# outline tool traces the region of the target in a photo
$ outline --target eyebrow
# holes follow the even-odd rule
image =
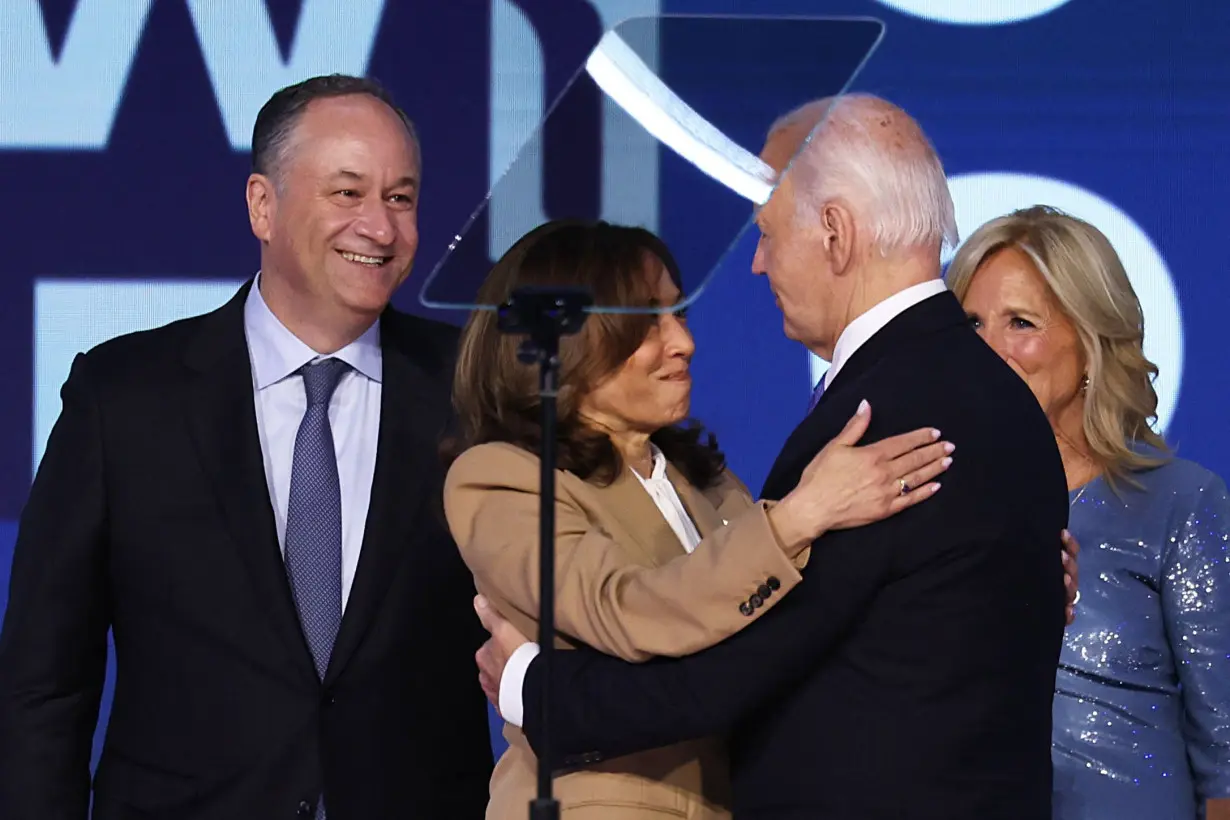
[[[344,179],[358,181],[364,181],[368,178],[359,172],[344,169],[337,172],[332,175],[332,179]],[[392,188],[408,187],[417,190],[418,186],[418,181],[416,177],[408,175],[400,178],[393,183]]]

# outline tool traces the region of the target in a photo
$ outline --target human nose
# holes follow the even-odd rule
[[[765,250],[765,239],[762,233],[759,238],[756,246],[751,264],[751,272],[755,275],[763,275],[767,274],[767,254]]]
[[[999,331],[991,331],[984,326],[977,329],[978,334],[1005,362],[1008,358],[1008,352],[1007,341],[1003,333]]]
[[[670,312],[663,317],[666,328],[666,337],[668,353],[673,356],[681,356],[688,359],[693,355],[695,347],[694,340],[681,315],[675,312]]]
[[[387,204],[382,200],[368,200],[364,204],[355,228],[357,233],[381,246],[387,247],[393,243],[396,236],[396,227],[389,214]]]

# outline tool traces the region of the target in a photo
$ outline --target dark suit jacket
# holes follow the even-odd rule
[[[1068,505],[1063,470],[1049,425],[1027,386],[971,330],[955,297],[945,292],[906,310],[858,349],[830,385],[817,409],[793,432],[766,481],[763,498],[780,498],[794,487],[808,462],[845,424],[862,398],[872,403],[872,422],[864,442],[933,425],[957,448],[938,495],[901,514],[870,526],[828,533],[815,543],[802,583],[754,625],[709,650],[680,660],[658,659],[638,667],[587,650],[557,654],[552,671],[551,734],[564,763],[613,755],[715,733],[729,733],[736,818],[832,820],[987,820],[1040,820],[1051,817],[1050,725],[1053,687],[1064,624],[1064,596],[1058,534],[1066,524]],[[541,657],[532,664],[525,683],[528,739],[541,742]]]
[[[242,313],[250,282],[229,303],[213,313],[112,340],[77,358],[62,392],[64,410],[53,430],[20,524],[0,652],[0,816],[7,820],[81,820],[87,815],[91,742],[104,680],[107,630],[113,628],[118,674],[105,744],[94,784],[95,819],[237,820],[308,817],[322,789],[331,820],[482,818],[492,763],[485,702],[474,673],[473,654],[484,638],[472,611],[473,582],[443,524],[437,436],[447,424],[455,329],[389,310],[382,318],[383,386],[377,461],[359,565],[325,681],[318,680],[289,591],[263,469]]]

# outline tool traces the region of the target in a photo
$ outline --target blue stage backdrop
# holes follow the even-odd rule
[[[59,411],[58,391],[74,354],[112,336],[215,308],[256,268],[258,254],[242,205],[249,135],[256,111],[272,90],[310,75],[335,71],[370,74],[388,85],[420,126],[425,160],[419,266],[397,301],[418,313],[416,294],[427,270],[606,27],[629,15],[665,12],[778,13],[873,16],[886,22],[887,34],[853,88],[882,94],[911,110],[934,140],[951,177],[963,236],[987,218],[1039,201],[1065,208],[1100,225],[1123,255],[1146,308],[1148,353],[1160,365],[1161,425],[1180,452],[1225,475],[1230,471],[1230,446],[1223,418],[1230,391],[1222,360],[1230,286],[1222,253],[1230,218],[1225,135],[1230,132],[1230,65],[1224,54],[1230,4],[1140,0],[693,0],[3,0],[0,7],[0,176],[9,194],[6,252],[0,266],[0,349],[6,350],[5,387],[0,392],[0,581],[5,581],[18,517],[47,434]],[[697,339],[695,412],[716,430],[736,470],[756,489],[786,433],[799,419],[821,365],[781,336],[780,320],[764,282],[747,274],[751,245],[743,244],[691,315]],[[551,189],[562,179],[591,178],[611,218],[659,225],[659,198],[619,190],[620,181],[650,172],[642,152],[616,150],[598,109],[565,146],[548,143],[542,172],[494,207],[502,213],[554,216]]]

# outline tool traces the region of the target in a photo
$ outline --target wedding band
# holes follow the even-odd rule
[[[1079,588],[1074,597],[1072,605],[1075,606],[1079,603],[1081,595]]]
[[[908,493],[910,488],[907,482],[902,478],[898,478],[899,490],[899,494],[904,495]]]

